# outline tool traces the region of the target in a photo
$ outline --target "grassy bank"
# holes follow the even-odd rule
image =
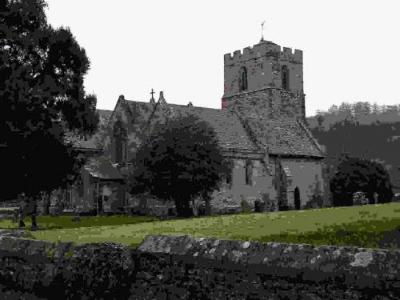
[[[212,237],[226,239],[253,240],[263,242],[273,241],[295,243],[325,244],[346,245],[375,248],[380,246],[380,242],[400,227],[400,203],[390,203],[388,204],[295,211],[216,216],[179,220],[143,222],[137,222],[133,224],[104,224],[100,226],[82,227],[42,230],[32,233],[32,238],[54,241],[72,241],[76,243],[101,242],[105,241],[122,243],[133,246],[138,245],[148,234],[188,235],[200,237]]]

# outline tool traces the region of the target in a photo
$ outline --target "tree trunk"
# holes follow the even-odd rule
[[[50,195],[48,193],[44,193],[41,197],[42,197],[42,206],[43,204],[42,210],[42,214],[45,215],[49,215],[50,213]]]
[[[36,198],[33,197],[29,200],[33,201],[31,203],[31,231],[33,231],[37,230],[38,226],[37,225],[36,219],[37,211],[37,202]]]
[[[18,226],[20,229],[25,227],[25,224],[23,220],[24,220],[24,208],[22,204],[21,203],[18,209]]]
[[[205,197],[204,195],[205,207],[205,215],[211,215],[211,206],[210,202],[211,200],[209,196],[207,194]]]
[[[180,199],[176,199],[175,202],[177,213],[178,217],[182,217],[187,218],[193,216],[193,212],[191,208],[190,209],[189,201]]]
[[[18,196],[19,203],[18,214],[18,218],[17,216],[18,222],[18,227],[20,228],[24,228],[25,226],[24,220],[26,204],[25,199],[25,195],[22,194]]]

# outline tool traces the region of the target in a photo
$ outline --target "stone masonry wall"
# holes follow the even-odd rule
[[[303,158],[284,158],[280,160],[283,167],[287,167],[290,172],[290,179],[288,183],[287,189],[288,205],[290,209],[295,209],[294,198],[294,191],[296,187],[299,189],[300,195],[300,209],[323,207],[324,205],[323,201],[324,197],[323,173],[323,163],[319,160]]]
[[[275,196],[274,192],[274,188],[272,184],[272,178],[259,159],[250,160],[246,159],[237,159],[233,159],[232,180],[232,184],[222,184],[219,190],[213,193],[211,203],[212,213],[217,213],[238,212],[242,211],[241,202],[246,201],[254,210],[254,204],[256,200],[264,202],[268,198]],[[251,181],[246,184],[246,162],[252,165]]]
[[[3,232],[0,236],[0,293],[10,290],[46,299],[400,299],[400,251],[376,250],[346,247],[296,245],[273,243],[262,244],[254,242],[227,241],[201,238],[155,236],[147,238],[136,250],[116,244],[92,244],[77,246],[61,243],[56,245],[46,242],[29,240],[7,235]]]
[[[231,96],[222,98],[224,108],[235,110],[244,117],[251,117],[255,114],[257,116],[261,114],[265,116],[266,120],[280,118],[289,118],[294,119],[298,118],[303,119],[305,118],[304,95],[300,93],[296,93],[274,88],[265,88],[260,90],[245,92]]]
[[[239,93],[239,71],[241,67],[246,67],[247,71],[248,90],[251,91],[268,87],[282,88],[281,75],[281,67],[286,65],[289,70],[289,90],[303,93],[303,54],[301,50],[294,50],[284,47],[283,48],[271,42],[265,41],[251,47],[246,47],[243,51],[237,50],[232,55],[229,53],[224,55],[224,96],[226,97]]]
[[[295,49],[293,53],[292,49],[280,46],[268,41],[261,41],[259,44],[243,49],[243,51],[238,50],[231,54],[224,55],[224,92],[222,102],[222,108],[238,105],[239,102],[253,105],[257,102],[257,110],[263,107],[265,117],[270,118],[291,116],[305,118],[305,98],[303,86],[303,58],[302,51]],[[247,90],[241,91],[239,87],[242,75],[242,68],[246,68]],[[288,86],[284,87],[282,81],[282,67],[286,67],[288,71]],[[269,92],[265,90],[273,90],[273,94]]]

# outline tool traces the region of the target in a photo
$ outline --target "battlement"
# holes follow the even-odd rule
[[[272,42],[268,41],[264,41],[257,44],[252,47],[247,47],[242,50],[244,51],[238,50],[234,51],[232,56],[231,52],[224,55],[224,63],[229,64],[248,61],[248,60],[258,58],[264,56],[277,56],[288,59],[290,61],[297,63],[302,63],[303,59],[303,54],[302,50],[294,49],[294,51],[290,48],[280,46]]]

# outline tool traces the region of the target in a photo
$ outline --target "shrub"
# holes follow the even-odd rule
[[[368,200],[372,202],[374,198],[374,194],[378,193],[378,203],[390,202],[393,196],[392,187],[390,181],[389,175],[382,165],[376,162],[364,159],[354,158],[350,158],[348,157],[339,164],[337,171],[330,182],[330,189],[332,193],[334,205],[337,206],[346,206],[353,205],[353,195],[358,192],[363,192]]]
[[[247,201],[243,199],[242,201],[241,199],[241,208],[242,212],[247,213],[253,212],[252,211],[252,209],[250,205]]]

